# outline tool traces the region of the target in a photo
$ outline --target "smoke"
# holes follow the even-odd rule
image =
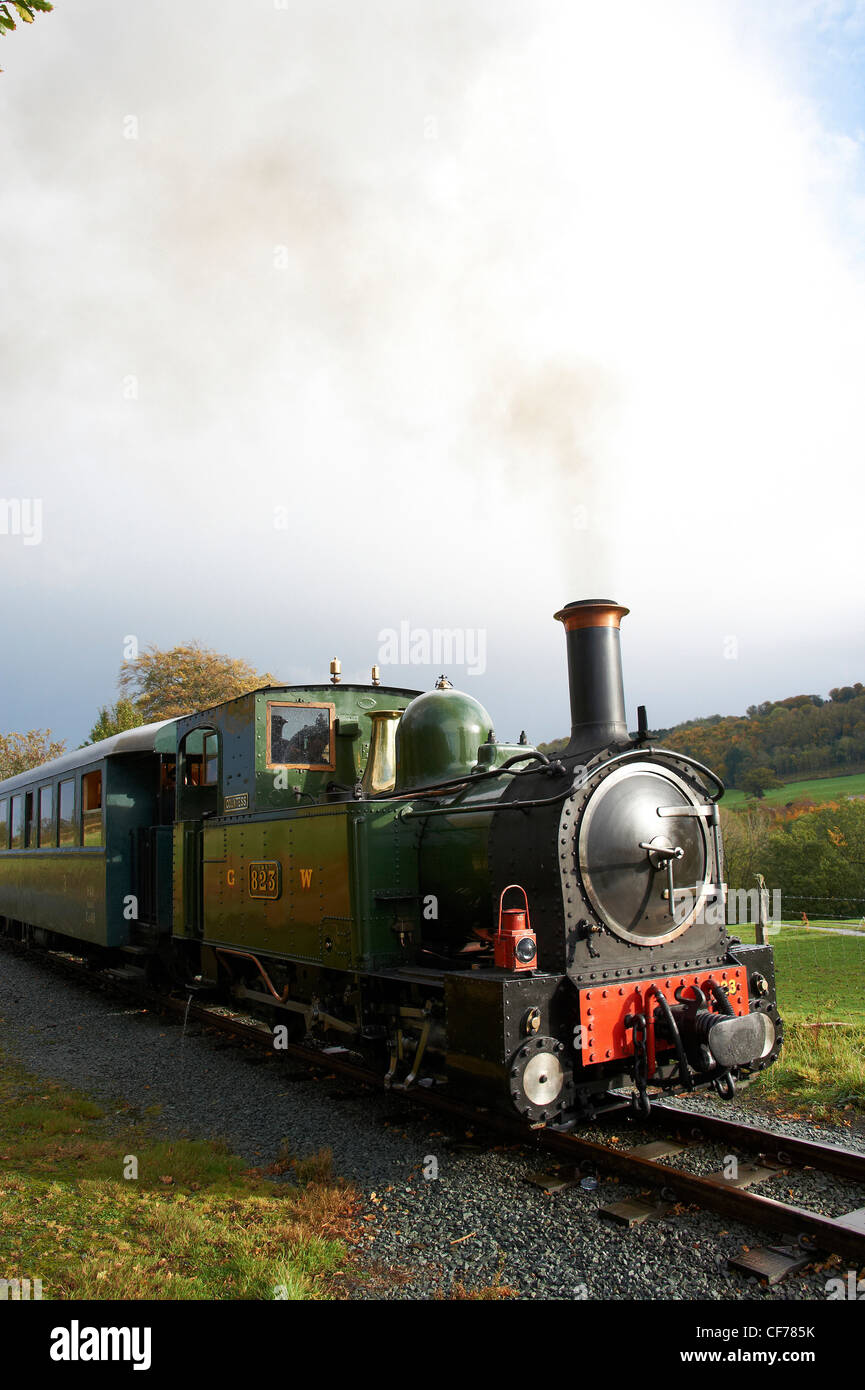
[[[564,353],[558,361],[491,366],[472,417],[472,426],[488,447],[483,485],[488,496],[500,493],[511,500],[514,522],[542,541],[557,558],[573,588],[575,576],[595,575],[610,563],[609,503],[613,482],[607,469],[607,429],[617,405],[616,378],[592,362],[569,361]]]
[[[827,127],[778,46],[784,7],[768,10],[773,51],[743,4],[454,3],[190,0],[182,6],[119,7],[110,0],[67,1],[4,47],[0,262],[6,279],[0,447],[6,495],[43,498],[45,539],[36,556],[0,545],[0,575],[24,588],[15,643],[25,662],[28,630],[46,670],[65,656],[82,603],[101,680],[113,679],[123,633],[168,645],[189,633],[271,670],[306,671],[341,647],[345,669],[367,669],[375,633],[402,622],[489,631],[490,703],[510,701],[515,642],[551,689],[546,718],[567,707],[560,636],[549,615],[566,600],[605,593],[642,612],[637,659],[655,667],[675,619],[677,652],[693,644],[665,721],[723,699],[747,704],[759,677],[712,655],[729,633],[758,661],[756,615],[784,581],[773,621],[781,645],[826,612],[824,574],[836,595],[854,587],[858,539],[853,509],[839,504],[865,432],[860,389],[865,293],[851,229],[862,225],[861,137]],[[835,609],[840,654],[856,607],[844,598]]]

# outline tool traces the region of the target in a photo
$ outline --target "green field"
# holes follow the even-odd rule
[[[753,1085],[753,1093],[762,1094],[782,1111],[801,1107],[813,1114],[837,1119],[845,1111],[865,1111],[865,936],[845,936],[783,924],[768,937],[775,952],[778,1005],[785,1023],[785,1041],[779,1061]],[[754,941],[753,927],[736,927],[735,932],[745,941]]]
[[[786,783],[778,788],[767,790],[760,802],[755,803],[755,799],[746,797],[745,792],[730,787],[726,792],[721,803],[725,809],[739,809],[748,803],[772,806],[783,806],[792,801],[809,798],[816,803],[839,800],[849,796],[865,796],[865,773],[811,779]]]
[[[842,1023],[855,1025],[865,1031],[865,933],[858,936],[846,936],[782,923],[777,931],[770,930],[769,941],[775,952],[776,974],[779,1007],[786,1020],[814,1024]],[[754,928],[742,926],[734,929],[743,941],[754,941]]]

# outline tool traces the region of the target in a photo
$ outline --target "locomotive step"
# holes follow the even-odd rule
[[[109,968],[106,973],[115,978],[132,982],[143,982],[146,978],[146,972],[143,968],[134,966],[121,966]]]

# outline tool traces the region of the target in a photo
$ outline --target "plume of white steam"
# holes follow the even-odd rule
[[[137,8],[88,0],[58,9],[10,55],[2,89],[5,171],[0,189],[0,263],[6,271],[3,451],[7,493],[44,496],[46,538],[26,577],[39,621],[69,627],[65,595],[100,597],[106,628],[177,640],[192,631],[175,594],[199,578],[198,636],[285,670],[270,628],[249,624],[261,593],[275,597],[303,653],[345,613],[349,630],[370,634],[405,615],[429,624],[485,624],[503,681],[517,633],[528,640],[544,671],[560,671],[559,635],[547,617],[564,600],[608,592],[646,615],[638,653],[674,622],[680,632],[740,633],[746,644],[785,556],[779,634],[823,618],[828,572],[834,596],[853,587],[859,523],[842,498],[865,437],[861,380],[865,310],[861,268],[843,234],[862,189],[859,142],[835,138],[747,29],[747,5],[424,2],[238,4],[225,0]],[[22,555],[0,546],[0,572],[18,583]],[[296,576],[318,576],[295,605]],[[702,698],[688,675],[676,700]],[[849,625],[853,605],[843,597],[834,618]],[[275,508],[288,509],[288,531],[274,528]],[[375,579],[354,580],[372,558]]]

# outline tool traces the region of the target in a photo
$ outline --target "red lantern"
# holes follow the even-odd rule
[[[506,885],[500,896],[498,925],[494,943],[494,962],[497,967],[514,971],[533,970],[537,964],[537,947],[535,934],[531,928],[527,895],[524,888],[517,884]],[[503,905],[505,894],[514,888],[523,894],[525,907],[504,909]]]

